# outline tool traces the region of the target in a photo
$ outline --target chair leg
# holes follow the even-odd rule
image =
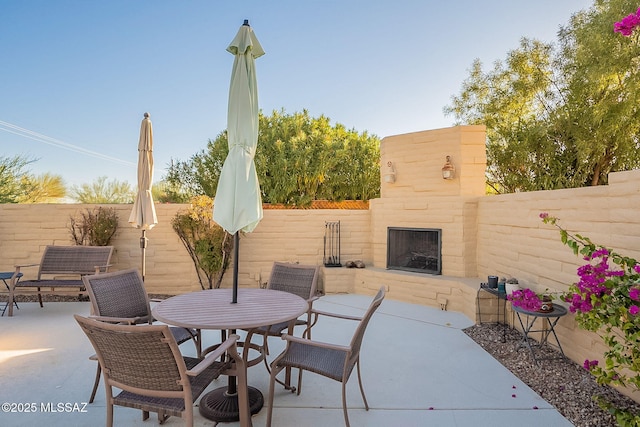
[[[112,402],[108,402],[107,405],[107,419],[106,426],[109,427],[113,427],[113,404]]]
[[[267,410],[267,422],[266,427],[271,427],[273,407],[274,395],[276,376],[281,369],[273,368],[272,367],[271,372],[269,386],[269,394]]]
[[[303,371],[302,369],[298,369],[298,380],[297,395],[300,395],[301,390],[302,376]]]
[[[38,287],[37,289],[38,291],[38,300],[41,308],[42,306],[43,308],[43,303],[42,299],[41,288]]]
[[[240,369],[241,371],[237,377],[238,385],[238,406],[240,422],[240,427],[252,427],[251,414],[249,406],[248,385],[246,371],[246,366],[240,366],[236,369]]]
[[[350,423],[349,422],[347,409],[346,394],[346,382],[343,378],[342,385],[342,397],[343,411],[345,422],[346,427],[350,427]]]
[[[266,331],[263,335],[263,350],[265,358],[265,362],[266,360],[266,356],[269,355],[268,340],[269,335],[268,334]]]
[[[168,420],[169,416],[162,411],[160,411],[157,413],[158,419],[158,423],[161,425],[165,423]],[[193,418],[193,414],[191,414],[191,418]],[[187,423],[186,425],[192,425]]]
[[[357,369],[358,380],[361,393],[365,406],[365,408],[368,412],[369,408],[368,404],[364,391],[361,376],[359,359],[356,363]]]
[[[202,354],[201,345],[196,337],[192,337],[191,341],[193,342],[196,352],[197,359],[202,357],[201,352]]]
[[[265,334],[263,337],[263,349],[264,349],[262,357],[268,373],[271,374],[271,368],[266,356],[269,354],[267,341],[269,337]],[[277,378],[276,377],[275,381],[286,389],[292,392],[296,392],[296,387],[292,387],[290,383],[290,378],[288,377],[290,368],[287,368],[287,376],[284,382]]]
[[[114,404],[113,401],[113,391],[111,388],[111,386],[107,385],[105,392],[106,397],[107,411],[107,419],[106,426],[109,427],[113,427]]]
[[[201,335],[201,330],[198,329],[194,335],[189,329],[186,329],[189,333],[191,336],[191,340],[193,343],[195,347],[196,352],[196,356],[198,359],[202,358],[202,354]]]
[[[278,384],[282,385],[284,389],[293,392],[291,393],[295,393],[299,388],[294,387],[289,384],[287,384],[287,381],[283,381],[277,378],[275,380]],[[270,370],[268,363],[267,365],[267,369],[270,374],[271,370],[271,368]],[[299,395],[299,391],[297,394]]]
[[[192,426],[194,425],[194,421],[193,406],[189,407],[191,408],[186,408],[184,420],[185,420],[185,425],[188,426]]]
[[[266,334],[263,338],[262,353],[263,361],[270,375],[271,369],[269,363],[267,359],[268,352],[267,339]]]
[[[8,316],[11,317],[13,316],[13,306],[12,302],[15,301],[15,295],[13,289],[12,291],[13,287],[9,292],[8,304],[9,310]],[[7,307],[5,305],[5,311]]]
[[[101,367],[98,361],[98,364],[96,372],[96,376],[94,382],[94,384],[90,398],[89,403],[93,403],[97,390],[100,381],[101,371]]]

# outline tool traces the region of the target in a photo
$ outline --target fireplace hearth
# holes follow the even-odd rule
[[[427,274],[441,275],[441,229],[421,228],[412,228],[388,227],[387,250],[387,269],[402,270]]]

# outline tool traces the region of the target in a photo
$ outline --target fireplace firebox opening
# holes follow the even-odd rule
[[[440,275],[442,267],[441,262],[441,229],[423,228],[410,228],[388,227],[387,250],[387,269],[401,270],[429,274]]]

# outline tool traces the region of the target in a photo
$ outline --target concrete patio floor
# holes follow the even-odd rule
[[[367,330],[361,356],[363,380],[370,408],[365,412],[354,372],[347,388],[347,397],[351,426],[485,426],[552,427],[573,425],[557,411],[464,334],[463,329],[474,323],[462,314],[394,301],[388,297],[374,316]],[[102,381],[94,403],[87,405],[97,363],[88,359],[93,352],[91,345],[73,319],[72,314],[89,315],[89,302],[46,303],[43,309],[36,303],[22,303],[12,318],[0,317],[0,400],[3,404],[0,422],[1,426],[101,426],[106,422],[105,397]],[[276,385],[273,426],[319,427],[343,425],[340,383],[306,372],[300,397]],[[359,295],[330,295],[321,298],[314,306],[321,310],[362,315],[371,297]],[[354,322],[325,318],[314,329],[314,339],[342,343],[349,342]],[[117,426],[151,426],[159,424],[154,413],[148,421],[142,421],[140,411],[116,406],[113,423]],[[249,383],[266,394],[268,390],[268,375],[263,363],[248,369]],[[59,402],[82,412],[46,412],[43,407],[56,407]],[[254,426],[265,426],[267,412],[266,407],[252,418]],[[282,341],[271,338],[271,360],[283,349]],[[216,426],[215,422],[203,418],[195,408],[196,426]],[[171,417],[163,426],[183,425],[182,419]],[[7,402],[11,409],[35,408],[35,412],[6,412]],[[180,349],[186,354],[194,354],[194,347],[186,342]],[[225,377],[211,384],[212,389],[227,383]],[[220,337],[212,330],[206,333],[212,342]],[[220,426],[238,426],[240,423],[219,423]]]

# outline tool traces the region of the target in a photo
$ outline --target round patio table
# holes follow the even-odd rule
[[[266,289],[238,289],[237,303],[232,303],[232,289],[212,289],[174,296],[163,301],[154,307],[152,314],[155,319],[171,325],[194,329],[198,330],[198,353],[201,353],[201,329],[228,331],[233,334],[236,329],[251,329],[295,320],[307,311],[308,305],[304,299],[291,293]],[[219,422],[230,422],[239,420],[236,386],[236,377],[229,376],[229,386],[219,388],[205,394],[200,401],[200,413],[207,418]],[[252,415],[260,411],[264,402],[263,394],[255,387],[249,387],[249,404]]]

